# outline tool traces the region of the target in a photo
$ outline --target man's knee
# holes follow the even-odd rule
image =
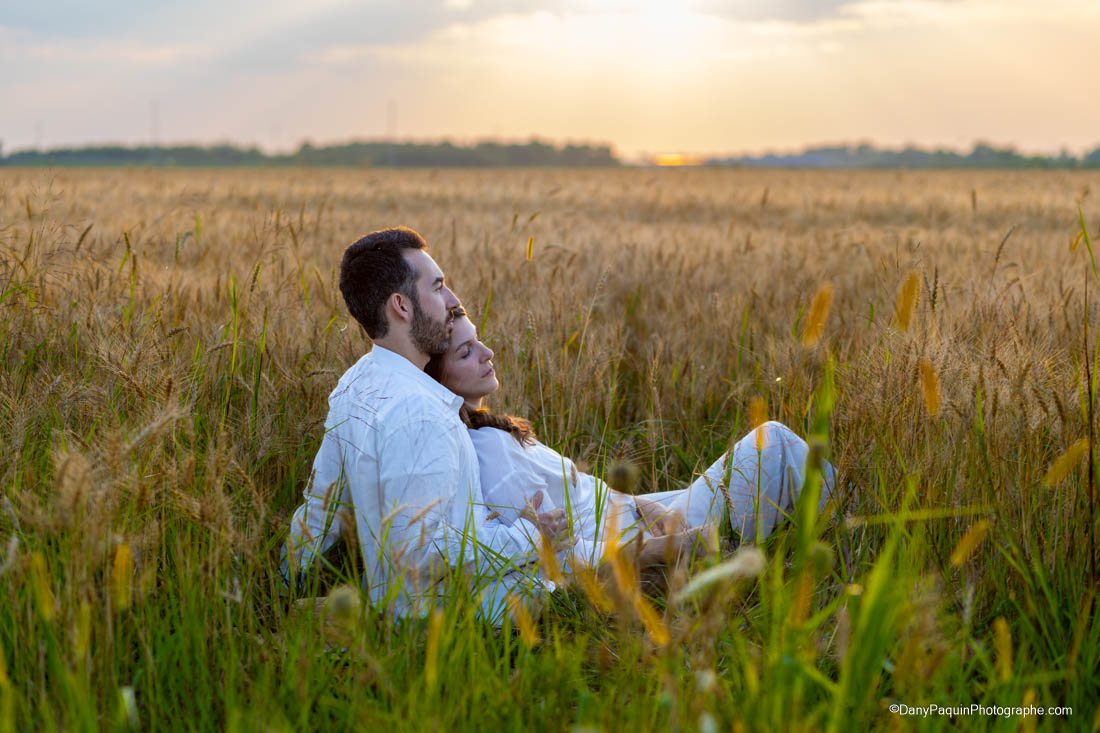
[[[765,430],[769,433],[787,435],[795,435],[791,429],[781,422],[773,420],[769,420],[761,424],[760,428]]]
[[[750,437],[754,438],[760,447],[766,447],[771,446],[773,450],[791,442],[792,438],[800,441],[797,435],[784,424],[777,421],[771,420],[763,423],[750,433]]]

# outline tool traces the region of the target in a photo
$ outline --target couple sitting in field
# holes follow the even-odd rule
[[[557,551],[564,572],[599,565],[607,542],[632,542],[638,565],[659,564],[671,555],[711,544],[722,521],[740,538],[762,540],[790,513],[803,482],[808,445],[781,423],[766,422],[737,443],[686,489],[639,496],[612,491],[599,477],[580,472],[571,460],[536,440],[525,420],[490,413],[481,404],[498,386],[490,348],[482,343],[419,234],[407,228],[392,228],[367,235],[347,248],[340,267],[340,288],[348,308],[373,341],[373,348],[344,373],[330,397],[325,432],[302,503],[292,518],[285,566],[289,577],[303,571],[344,536],[357,538],[364,568],[363,584],[373,602],[402,615],[421,615],[459,583],[476,598],[486,619],[499,619],[508,593],[538,597],[554,587],[538,573],[539,544]],[[820,506],[836,484],[833,468],[825,463]]]

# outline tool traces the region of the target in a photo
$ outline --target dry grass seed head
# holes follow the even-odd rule
[[[920,290],[920,276],[915,272],[911,272],[899,286],[897,296],[895,310],[898,325],[903,331],[908,329],[915,310]]]
[[[925,409],[929,416],[935,416],[939,413],[941,399],[940,383],[938,375],[930,360],[926,358],[920,361],[920,383]]]
[[[826,321],[833,301],[834,289],[832,283],[826,282],[814,295],[802,334],[802,343],[807,346],[815,346],[823,334]]]

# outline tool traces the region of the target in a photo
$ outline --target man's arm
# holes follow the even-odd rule
[[[425,417],[411,420],[389,432],[382,444],[379,456],[379,484],[377,496],[372,498],[381,511],[380,539],[389,560],[398,565],[401,573],[410,573],[426,581],[438,579],[448,568],[476,564],[480,569],[510,563],[521,565],[531,561],[539,533],[534,526],[522,519],[510,526],[486,518],[476,471],[462,465],[463,455],[469,455],[460,441],[469,439],[464,428],[448,420]],[[370,489],[352,475],[350,484],[352,501],[358,509],[371,501]]]
[[[286,543],[283,549],[282,569],[285,581],[289,582],[310,569],[317,558],[329,550],[353,526],[349,521],[351,509],[349,492],[344,467],[344,455],[337,418],[330,412],[325,434],[314,461],[309,482],[303,493],[304,503],[298,506],[291,520]]]

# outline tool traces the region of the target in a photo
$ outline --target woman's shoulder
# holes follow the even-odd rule
[[[518,472],[528,476],[537,469],[540,459],[539,451],[532,447],[526,447],[516,440],[510,432],[493,427],[483,427],[469,431],[478,462],[482,472],[482,480],[492,483],[493,477],[511,476]]]
[[[521,461],[528,463],[537,463],[546,461],[552,458],[556,461],[561,461],[556,453],[547,448],[544,444],[536,440],[528,444],[524,444],[519,441],[508,431],[491,427],[483,427],[469,430],[470,436],[479,457],[479,462],[483,463],[492,456]]]
[[[516,440],[510,432],[494,427],[482,427],[468,430],[472,441],[478,446],[497,446],[511,449],[522,450],[523,446]]]

